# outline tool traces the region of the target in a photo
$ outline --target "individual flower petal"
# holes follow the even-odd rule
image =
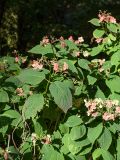
[[[120,113],[120,107],[116,107],[116,108],[115,112],[118,113]]]
[[[98,44],[102,42],[103,38],[98,38],[95,40]]]
[[[91,54],[87,51],[83,51],[83,56],[85,57],[87,57]]]
[[[58,63],[53,63],[53,69],[56,73],[57,72],[59,71],[59,67]]]
[[[15,62],[18,63],[19,61],[19,57],[17,55],[15,58]]]
[[[79,44],[80,43],[84,42],[84,40],[82,36],[80,37],[78,37]]]
[[[63,71],[69,70],[68,69],[68,64],[65,62],[64,61],[63,67]]]
[[[73,36],[71,36],[67,39],[69,40],[73,42],[74,42]]]

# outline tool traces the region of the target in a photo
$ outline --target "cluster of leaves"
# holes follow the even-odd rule
[[[79,37],[76,41],[71,35],[67,40],[60,36],[60,39],[56,39],[44,37],[42,41],[28,52],[31,55],[27,57],[23,57],[19,55],[14,50],[15,57],[8,56],[0,58],[0,107],[0,152],[1,158],[6,160],[11,159],[17,160],[21,159],[64,160],[77,160],[100,159],[109,160],[120,159],[120,127],[119,116],[115,119],[104,120],[101,115],[96,117],[92,117],[87,114],[87,109],[84,102],[84,99],[91,100],[91,99],[100,98],[105,101],[109,100],[118,102],[117,107],[120,105],[120,87],[119,83],[120,77],[119,73],[120,71],[120,54],[120,26],[112,16],[104,12],[99,14],[99,19],[95,18],[89,22],[98,28],[93,31],[92,45],[85,44],[82,37]]]

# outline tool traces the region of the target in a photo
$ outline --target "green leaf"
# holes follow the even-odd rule
[[[10,109],[10,110],[5,111],[2,115],[6,117],[13,118],[20,118],[22,116],[15,110]]]
[[[65,155],[69,153],[69,150],[66,145],[63,145],[60,150],[61,152],[65,154]]]
[[[106,71],[112,67],[111,61],[105,61],[102,67],[102,68]]]
[[[34,85],[36,85],[42,82],[45,78],[45,74],[42,72],[37,71],[39,70],[28,69],[24,69],[24,71],[23,69],[17,77],[18,79],[24,83]]]
[[[69,127],[68,126],[64,124],[60,124],[59,129],[62,135],[63,134],[69,133]]]
[[[101,153],[104,160],[114,160],[114,158],[110,153],[109,151],[102,149],[101,148]]]
[[[42,94],[34,94],[30,96],[29,96],[24,105],[23,109],[23,113],[25,117],[25,119],[30,119],[30,117],[34,118],[37,114],[37,112],[40,112],[43,108],[44,102],[44,98]]]
[[[85,156],[76,155],[75,158],[75,160],[86,160]]]
[[[103,49],[103,45],[98,45],[97,47],[93,47],[91,53],[90,51],[91,55],[91,56],[95,56],[101,53],[102,49]]]
[[[43,135],[43,129],[41,125],[38,121],[34,120],[33,119],[35,133],[40,137],[44,136]]]
[[[95,18],[94,18],[89,21],[87,22],[89,22],[95,26],[100,26],[100,24],[99,19]]]
[[[69,134],[65,134],[63,138],[62,137],[62,142],[66,147],[67,149],[68,147],[69,153],[70,151],[73,155],[77,153],[82,149],[80,145],[75,141],[72,140]]]
[[[10,118],[0,115],[0,133],[4,134],[2,135],[4,136],[8,129],[8,127],[10,124],[12,120]]]
[[[17,125],[20,127],[22,127],[23,124],[21,123],[22,121],[22,116],[19,114],[20,113],[15,110],[10,109],[6,111],[1,115],[9,118],[12,118],[13,119],[11,125],[16,126]],[[19,124],[20,125],[18,125],[18,124]]]
[[[74,90],[74,85],[73,81],[69,79],[70,80],[65,80],[63,81],[64,85],[73,90]]]
[[[109,34],[108,36],[112,41],[116,41],[116,37],[112,34]]]
[[[3,90],[0,90],[0,102],[9,102],[9,98],[7,92]]]
[[[118,51],[114,53],[111,57],[111,64],[117,66],[120,64],[120,50],[118,50]]]
[[[74,42],[73,42],[69,40],[65,40],[65,45],[66,43],[69,48],[69,50],[78,50],[79,49]]]
[[[100,136],[98,140],[99,144],[102,149],[108,150],[112,142],[112,137],[110,131],[105,127],[103,131],[101,136]]]
[[[48,145],[44,144],[42,148],[42,153],[44,156],[43,155],[42,160],[49,160],[47,159],[54,160],[64,160],[63,154],[58,152],[55,150],[54,149],[52,145]]]
[[[38,54],[45,55],[49,53],[53,53],[53,50],[51,44],[49,44],[45,46],[37,45],[27,52],[29,52],[34,54]]]
[[[120,139],[117,139],[117,148],[116,146],[117,154],[117,160],[120,160]]]
[[[72,95],[69,88],[63,83],[59,81],[56,81],[52,83],[51,84],[49,88],[51,94],[54,98],[55,103],[57,104],[59,108],[60,108],[66,113],[68,109],[70,109],[72,106]]]
[[[6,83],[13,84],[18,87],[20,87],[22,83],[21,82],[16,76],[12,76],[8,78],[5,80]]]
[[[96,38],[100,38],[104,35],[105,31],[103,30],[97,29],[93,32],[93,36]]]
[[[101,156],[101,150],[102,149],[98,148],[96,149],[95,149],[92,155],[93,159],[94,160],[95,160]]]
[[[79,141],[76,142],[80,145],[79,146],[83,147],[82,148],[91,144],[90,140],[87,138]]]
[[[95,77],[88,75],[87,77],[89,85],[93,85],[97,80]]]
[[[118,76],[114,76],[112,79],[106,80],[106,85],[110,88],[111,92],[116,92],[120,93],[120,86],[119,81],[120,83],[120,77]]]
[[[77,140],[83,137],[86,133],[86,127],[83,125],[79,125],[81,126],[76,126],[71,129],[70,135],[72,140]]]
[[[103,128],[103,124],[101,123],[99,124],[95,127],[91,128],[93,127],[88,127],[88,136],[87,134],[89,141],[90,139],[91,143],[94,143],[97,138],[99,137],[102,132]]]
[[[89,65],[90,63],[88,60],[84,59],[80,59],[79,58],[78,63],[80,67],[89,71],[90,71]]]
[[[78,145],[75,141],[71,141],[71,144],[70,142],[68,147],[70,152],[74,155],[76,154],[82,149],[79,145],[79,143]]]
[[[72,127],[77,126],[83,123],[82,119],[80,117],[73,115],[74,116],[70,116],[65,124],[69,127]]]
[[[117,28],[116,24],[111,23],[107,24],[107,26],[108,30],[112,32],[117,33],[118,27]]]
[[[97,90],[95,96],[97,98],[105,99],[105,96],[101,89],[98,87],[97,86]]]
[[[17,149],[13,146],[10,146],[9,149],[10,153],[18,155],[19,153]]]
[[[89,146],[85,146],[80,152],[79,155],[85,155],[90,153],[92,149],[92,145],[87,145]]]
[[[82,92],[83,90],[83,86],[81,85],[79,86],[75,86],[75,90],[74,94],[75,96],[79,96]]]

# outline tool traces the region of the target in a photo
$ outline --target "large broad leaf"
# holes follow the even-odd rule
[[[110,23],[106,25],[108,26],[106,27],[110,30],[109,31],[116,33],[117,33],[118,28],[116,24]]]
[[[42,134],[44,134],[42,125],[41,125],[39,121],[37,121],[34,119],[33,121],[35,133],[40,137],[45,136]]]
[[[91,143],[88,138],[84,139],[86,138],[82,138],[82,139],[76,142],[83,148],[86,146],[91,145]]]
[[[91,56],[95,56],[101,53],[102,49],[103,49],[103,45],[98,45],[97,47],[93,47],[91,53],[90,51],[91,55]]]
[[[105,31],[103,30],[97,29],[93,32],[93,36],[96,38],[100,38],[104,35]]]
[[[112,137],[110,131],[105,127],[102,134],[98,140],[100,147],[106,150],[108,150],[110,146],[112,141]]]
[[[117,148],[116,146],[117,154],[117,160],[120,160],[120,139],[117,139]]]
[[[91,145],[87,145],[89,146],[85,146],[80,152],[79,155],[85,155],[90,153],[92,149],[93,146]]]
[[[113,156],[111,155],[109,151],[102,149],[101,148],[101,153],[104,160],[115,160]]]
[[[0,92],[0,102],[9,102],[9,98],[7,92],[2,90]]]
[[[93,18],[93,19],[89,21],[89,22],[95,26],[100,26],[100,22],[99,19],[95,18]]]
[[[56,81],[52,83],[51,84],[49,88],[51,94],[54,98],[55,103],[66,113],[68,109],[70,109],[72,106],[72,95],[68,86],[67,87],[64,83],[57,81]]]
[[[45,78],[45,74],[43,72],[39,72],[38,70],[29,69],[25,69],[24,71],[23,69],[17,77],[18,79],[24,83],[34,85],[36,85],[43,81]]]
[[[91,127],[88,127],[88,136],[87,134],[89,141],[90,139],[91,143],[94,143],[97,138],[99,137],[102,132],[103,128],[103,124],[101,123],[99,124],[95,127],[91,128],[93,127],[89,128]]]
[[[10,109],[6,111],[1,115],[12,119],[13,119],[11,125],[15,126],[19,124],[19,126],[22,126],[22,122],[21,124],[22,120],[22,116],[15,110]]]
[[[80,67],[89,71],[90,71],[89,64],[91,63],[87,60],[85,59],[82,59],[78,60],[78,63]]]
[[[111,56],[111,64],[117,66],[120,64],[120,50],[116,52]]]
[[[80,145],[75,141],[72,140],[70,136],[70,134],[65,134],[62,140],[63,144],[67,147],[65,148],[69,150],[69,153],[70,151],[73,155],[76,154],[82,149]]]
[[[42,148],[42,153],[44,156],[43,155],[42,160],[50,160],[48,159],[53,160],[64,160],[63,154],[55,150],[54,149],[52,145],[48,145],[44,144]]]
[[[81,138],[85,135],[86,131],[86,127],[83,125],[79,125],[81,126],[76,126],[71,129],[70,135],[72,140],[77,140]]]
[[[23,107],[24,107],[23,110],[23,114],[25,118],[26,119],[30,119],[30,117],[34,118],[37,114],[37,112],[40,112],[43,108],[44,102],[44,98],[42,94],[34,94],[30,96],[29,96],[25,103]]]
[[[99,148],[95,149],[92,155],[93,159],[93,160],[97,160],[97,158],[101,156],[101,150],[102,149]]]
[[[12,84],[18,87],[20,87],[22,83],[16,76],[12,76],[10,77],[5,80],[5,84],[6,82],[8,86],[8,84],[11,85]]]
[[[106,80],[106,85],[110,88],[111,92],[116,92],[120,93],[120,77],[118,76],[113,77],[112,79]]]
[[[49,53],[53,53],[53,50],[51,44],[49,44],[45,46],[37,45],[27,52],[29,52],[34,54],[38,54],[45,55]]]
[[[74,116],[70,116],[65,124],[69,127],[72,127],[77,126],[83,123],[82,119],[80,117],[73,115]]]

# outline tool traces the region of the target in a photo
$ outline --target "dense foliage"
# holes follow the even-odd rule
[[[75,40],[73,36],[71,36],[67,39],[61,37],[57,40],[56,38],[44,36],[40,43],[28,51],[28,56],[22,56],[15,49],[12,55],[14,56],[7,56],[0,58],[0,109],[0,152],[1,158],[6,160],[10,159],[19,160],[23,159],[50,160],[95,160],[99,159],[110,160],[120,160],[120,87],[119,83],[120,77],[120,25],[117,23],[115,18],[106,12],[100,12],[97,19],[96,17],[89,21],[96,28],[93,32],[93,37],[91,40],[90,44],[86,44],[82,36]]]

